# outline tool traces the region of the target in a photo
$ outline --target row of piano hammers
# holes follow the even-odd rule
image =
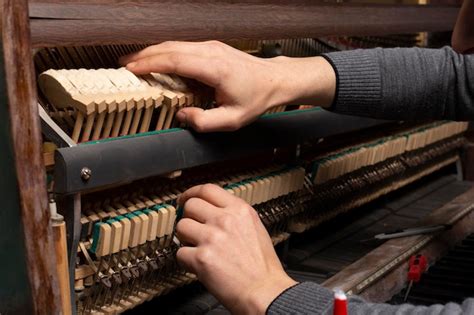
[[[75,143],[129,135],[151,131],[159,131],[181,126],[175,119],[176,114],[182,107],[197,107],[208,109],[215,106],[210,93],[202,92],[209,90],[192,88],[196,82],[186,81],[175,75],[153,73],[142,76],[137,76],[124,68],[118,69],[87,69],[57,70],[51,69],[44,72],[39,76],[38,83],[43,94],[49,102],[50,108],[49,112],[52,118],[67,132]],[[269,113],[284,111],[285,105],[269,110]]]
[[[363,167],[373,165],[404,153],[414,151],[432,144],[439,141],[464,132],[468,126],[468,122],[443,122],[417,128],[387,137],[364,143],[356,146],[343,148],[327,153],[322,156],[316,158],[312,167],[312,177],[314,184],[322,184],[330,180],[341,176]]]
[[[333,179],[323,184],[313,185],[309,179],[306,181],[311,183],[310,188],[298,196],[299,209],[291,217],[285,230],[291,233],[299,233],[316,226],[344,212],[358,207],[409,184],[419,179],[459,160],[459,149],[464,145],[464,139],[461,134],[444,140],[433,145],[421,148],[413,152],[407,152],[403,154],[371,166],[366,167]]]

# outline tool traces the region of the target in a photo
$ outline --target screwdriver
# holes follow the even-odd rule
[[[412,287],[413,283],[417,283],[420,281],[422,273],[424,273],[427,269],[428,264],[427,261],[426,257],[423,255],[419,254],[410,257],[409,263],[408,278],[409,284],[406,292],[403,301],[406,302],[409,294]]]

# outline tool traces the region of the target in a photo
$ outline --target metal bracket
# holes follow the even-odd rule
[[[43,133],[46,137],[52,141],[59,147],[72,147],[76,146],[76,143],[56,124],[46,112],[42,106],[38,103],[38,108],[41,121],[41,128]]]

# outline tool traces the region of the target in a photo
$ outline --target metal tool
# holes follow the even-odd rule
[[[452,225],[446,224],[441,224],[443,225],[424,226],[406,229],[397,230],[392,232],[387,233],[383,233],[375,235],[374,238],[380,240],[397,238],[411,236],[416,235],[429,234],[438,232],[450,229]]]

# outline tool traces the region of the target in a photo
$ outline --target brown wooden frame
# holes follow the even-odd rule
[[[22,294],[30,297],[30,301],[22,301],[31,305],[25,307],[30,309],[33,314],[61,314],[61,310],[55,265],[56,261],[47,195],[41,144],[41,137],[31,48],[29,32],[29,24],[26,0],[3,0],[2,5],[3,58],[8,103],[0,106],[8,106],[9,117],[0,117],[5,124],[10,126],[10,131],[19,203],[19,208],[2,209],[2,211],[18,211],[23,232],[23,240],[18,240],[18,246],[20,251],[24,243],[24,256],[26,261],[29,292]],[[0,312],[10,312],[0,308]],[[15,196],[5,196],[10,199]]]
[[[169,40],[197,40],[262,39],[307,38],[331,35],[376,35],[409,33],[425,31],[444,31],[452,29],[458,12],[457,6],[386,5],[364,4],[329,4],[308,0],[283,1],[279,0],[239,1],[222,0],[188,1],[150,1],[120,2],[113,0],[94,1],[90,0],[73,1],[31,0],[30,8],[32,40],[35,47],[73,45],[135,43],[154,43]]]

